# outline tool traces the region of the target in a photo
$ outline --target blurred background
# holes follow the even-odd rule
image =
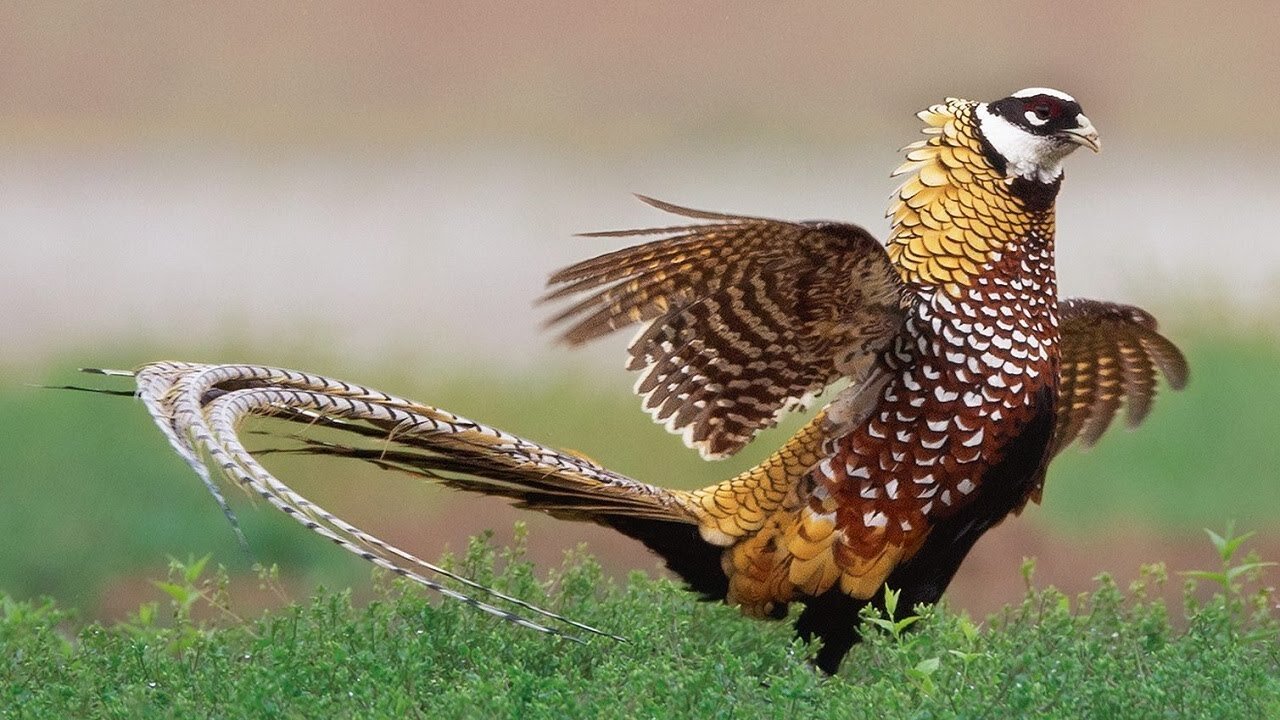
[[[573,232],[668,222],[628,196],[636,191],[696,207],[782,217],[852,219],[881,235],[899,147],[919,137],[914,112],[949,95],[993,100],[1025,86],[1054,86],[1076,95],[1104,137],[1105,153],[1072,157],[1059,206],[1059,267],[1062,292],[1138,303],[1156,313],[1193,362],[1190,388],[1162,398],[1140,432],[1114,431],[1092,452],[1069,451],[1052,469],[1044,502],[980,542],[950,594],[952,604],[981,614],[1020,597],[1022,557],[1038,557],[1037,582],[1083,591],[1102,570],[1132,578],[1141,563],[1167,561],[1172,571],[1214,565],[1201,527],[1256,529],[1261,551],[1280,560],[1280,383],[1277,137],[1280,15],[1266,1],[1201,7],[1186,3],[851,3],[332,2],[2,3],[0,18],[0,589],[20,597],[48,594],[94,618],[119,619],[150,598],[169,558],[211,553],[234,572],[233,596],[260,604],[252,562],[279,562],[287,586],[301,597],[316,584],[368,586],[367,567],[232,490],[254,555],[239,550],[218,509],[133,401],[31,388],[31,384],[74,382],[79,365],[131,366],[157,358],[282,364],[334,375],[442,406],[539,440],[579,450],[640,479],[688,488],[709,483],[758,461],[801,417],[727,463],[705,464],[638,410],[617,337],[575,353],[553,345],[534,302],[549,271],[618,245]],[[281,468],[287,480],[336,512],[431,559],[489,527],[508,540],[516,518],[530,520],[532,555],[548,567],[582,541],[615,573],[656,567],[641,547],[606,531],[554,521],[353,464],[326,462]]]

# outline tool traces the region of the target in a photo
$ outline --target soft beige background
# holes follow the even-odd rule
[[[1102,294],[1157,306],[1212,306],[1237,316],[1269,311],[1280,282],[1280,243],[1275,242],[1280,95],[1275,84],[1280,14],[1264,2],[1205,6],[1189,3],[603,3],[561,2],[6,3],[0,7],[0,324],[3,365],[32,365],[88,344],[143,342],[159,350],[231,341],[274,348],[326,346],[348,368],[392,348],[425,365],[460,352],[498,366],[568,359],[548,347],[531,304],[547,271],[604,247],[601,241],[571,239],[574,231],[664,220],[627,197],[633,190],[696,206],[782,216],[851,218],[884,235],[883,211],[898,147],[915,138],[915,110],[950,94],[991,99],[1027,85],[1052,85],[1076,94],[1103,134],[1105,154],[1072,158],[1062,202],[1061,271],[1064,292]],[[602,370],[616,367],[616,346],[586,356]]]

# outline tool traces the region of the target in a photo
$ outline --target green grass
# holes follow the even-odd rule
[[[229,491],[252,545],[253,558],[238,548],[221,515],[191,472],[171,453],[139,404],[128,399],[35,389],[14,382],[0,388],[0,527],[6,528],[6,542],[0,545],[0,589],[20,599],[48,595],[71,608],[96,608],[105,584],[120,575],[150,575],[169,558],[210,553],[234,572],[247,571],[254,561],[279,564],[304,589],[322,581],[337,588],[364,581],[365,567],[270,511],[250,508],[235,489]],[[1188,390],[1162,395],[1146,425],[1132,433],[1115,427],[1092,452],[1068,450],[1051,471],[1043,507],[1029,512],[1032,520],[1070,534],[1123,525],[1190,534],[1233,517],[1247,527],[1275,528],[1275,508],[1280,506],[1280,446],[1273,437],[1280,424],[1280,348],[1274,343],[1199,334],[1186,343],[1193,369]],[[513,378],[482,370],[429,372],[410,360],[370,371],[344,371],[332,361],[288,358],[290,364],[335,375],[436,404],[529,437],[586,452],[611,467],[651,482],[688,488],[711,483],[753,463],[778,444],[801,418],[761,438],[739,457],[723,463],[705,463],[642,414],[622,372],[595,377],[568,372]],[[363,511],[366,526],[377,533],[387,504],[397,505],[402,521],[429,527],[470,506],[471,497],[428,490],[400,477],[339,461],[295,467],[282,474],[338,512]],[[83,382],[106,379],[78,376],[73,368],[89,361],[130,365],[139,358],[104,358],[87,351],[56,365],[56,371],[13,378],[18,381]],[[202,357],[256,357],[256,352],[242,350],[197,354]],[[385,505],[371,506],[374,491]]]
[[[1174,630],[1167,607],[1147,597],[1163,579],[1156,567],[1125,594],[1104,578],[1093,593],[1070,599],[1051,590],[1030,591],[1023,602],[979,625],[943,609],[925,610],[909,631],[877,617],[865,643],[854,648],[837,679],[820,677],[803,660],[812,649],[792,641],[787,624],[748,620],[720,604],[699,603],[667,581],[634,575],[622,585],[608,582],[590,559],[574,558],[547,580],[539,580],[518,549],[496,557],[487,544],[475,543],[460,568],[505,590],[627,637],[626,644],[599,638],[582,645],[517,628],[453,602],[438,605],[399,584],[381,583],[377,601],[354,608],[345,594],[321,591],[307,604],[286,607],[250,621],[232,617],[217,580],[203,581],[199,563],[174,566],[168,592],[173,622],[158,623],[154,605],[144,607],[130,624],[78,626],[52,605],[0,599],[0,715],[18,718],[103,717],[279,717],[568,718],[575,717],[1102,718],[1274,718],[1280,711],[1280,660],[1269,594],[1244,591],[1253,571],[1227,551],[1220,591],[1207,602],[1188,604],[1186,630]],[[220,626],[192,622],[192,608],[207,603],[223,609]]]

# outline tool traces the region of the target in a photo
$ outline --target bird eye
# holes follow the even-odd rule
[[[1024,111],[1029,117],[1034,116],[1034,118],[1042,123],[1060,116],[1062,111],[1062,104],[1053,98],[1044,96],[1039,96],[1028,100],[1024,105]]]

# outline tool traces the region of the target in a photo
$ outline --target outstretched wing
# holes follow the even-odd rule
[[[664,236],[659,239],[575,264],[550,276],[547,301],[587,295],[554,317],[549,324],[568,324],[562,340],[576,346],[632,324],[649,323],[630,344],[628,369],[644,371],[635,388],[652,416],[708,458],[728,456],[745,446],[759,430],[775,425],[779,417],[843,375],[859,381],[903,324],[905,289],[881,244],[859,226],[829,222],[793,222],[697,211],[642,197],[643,202],[670,213],[701,220],[707,224],[587,234],[593,237]]]
[[[1134,427],[1141,423],[1149,411],[1156,392],[1157,370],[1175,390],[1185,387],[1188,376],[1187,362],[1181,351],[1158,332],[1155,318],[1140,308],[1086,299],[1072,298],[1060,302],[1061,364],[1057,420],[1051,458],[1078,438],[1084,446],[1092,446],[1108,428],[1122,404],[1127,407],[1127,425]]]

